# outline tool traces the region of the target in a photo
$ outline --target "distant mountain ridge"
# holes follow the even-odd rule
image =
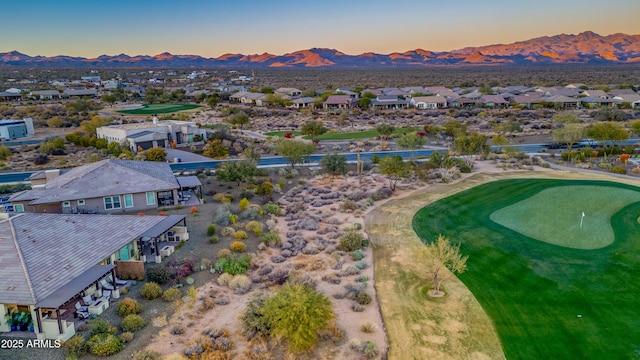
[[[174,55],[167,52],[153,56],[145,55],[130,56],[123,54],[113,56],[103,55],[96,58],[88,58],[65,56],[31,56],[15,51],[0,54],[0,66],[84,67],[164,67],[168,68],[195,67],[263,68],[267,67],[282,68],[314,68],[319,67],[360,68],[410,67],[472,65],[510,65],[545,64],[607,64],[640,63],[640,35],[615,34],[602,36],[590,31],[586,31],[577,35],[565,35],[546,36],[513,43],[465,48],[448,52],[435,52],[419,49],[399,53],[379,54],[368,52],[358,55],[348,55],[337,50],[324,48],[313,48],[280,55],[275,55],[267,53],[246,55],[242,54],[226,54],[216,58],[207,58],[197,55]]]

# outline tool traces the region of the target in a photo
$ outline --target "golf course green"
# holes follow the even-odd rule
[[[188,110],[192,110],[201,107],[200,105],[190,104],[145,104],[140,108],[128,110],[120,110],[116,113],[127,115],[143,115],[164,114],[171,113]]]
[[[640,304],[640,282],[637,278],[640,268],[640,188],[615,182],[597,181],[537,179],[513,179],[487,183],[435,202],[419,210],[413,218],[413,228],[424,243],[434,241],[441,233],[460,245],[462,253],[469,256],[467,271],[458,275],[493,320],[507,359],[627,359],[640,357],[640,318],[637,314]]]

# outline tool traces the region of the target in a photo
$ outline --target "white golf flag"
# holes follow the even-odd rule
[[[582,211],[582,217],[586,216],[585,215],[584,211],[583,213]]]

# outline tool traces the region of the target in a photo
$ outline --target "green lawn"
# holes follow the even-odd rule
[[[129,110],[120,110],[116,112],[127,115],[141,115],[164,114],[171,113],[188,110],[192,110],[201,107],[200,105],[190,104],[145,104],[142,108]]]
[[[462,253],[469,255],[468,270],[459,277],[471,291],[494,322],[508,359],[627,359],[640,357],[640,319],[637,315],[640,295],[640,281],[636,278],[640,267],[640,216],[639,188],[628,185],[598,181],[520,179],[499,181],[482,185],[436,202],[418,211],[413,220],[414,229],[423,241],[433,241],[440,233],[461,244]],[[585,224],[595,221],[610,226],[603,232],[612,231],[616,241],[607,245],[595,236],[575,237],[569,229],[579,221],[584,207]],[[593,250],[576,249],[575,240],[563,241],[562,236],[577,238],[601,248]],[[556,218],[548,225],[550,231],[542,230],[549,218]],[[552,241],[553,230],[564,234]],[[533,229],[529,234],[537,239],[524,235],[530,225]],[[550,214],[532,216],[531,212],[545,212]]]
[[[326,133],[318,137],[319,140],[347,140],[362,139],[373,138],[381,135],[374,129],[371,130],[354,132],[334,133]],[[416,129],[402,128],[397,128],[394,130],[394,134],[402,134],[406,132],[418,131]],[[265,133],[266,136],[277,136],[282,137],[285,133],[290,131],[277,131]],[[301,135],[300,131],[291,131],[295,137]],[[304,138],[309,140],[310,136],[305,136]]]

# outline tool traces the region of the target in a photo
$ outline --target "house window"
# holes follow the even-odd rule
[[[64,201],[62,204],[63,207],[70,207],[70,202],[68,201]]]
[[[121,207],[120,196],[114,196],[110,197],[103,197],[105,210],[120,209]]]
[[[125,208],[130,208],[134,206],[133,201],[133,195],[131,194],[125,194],[124,196],[124,200]]]
[[[14,211],[20,213],[24,212],[24,205],[22,204],[17,204],[15,205],[14,206]]]
[[[146,192],[147,204],[148,205],[154,205],[156,202],[155,197],[155,193],[153,192]]]
[[[79,199],[81,200],[77,200],[77,205],[80,206],[84,206],[85,204],[85,200],[83,199]]]

